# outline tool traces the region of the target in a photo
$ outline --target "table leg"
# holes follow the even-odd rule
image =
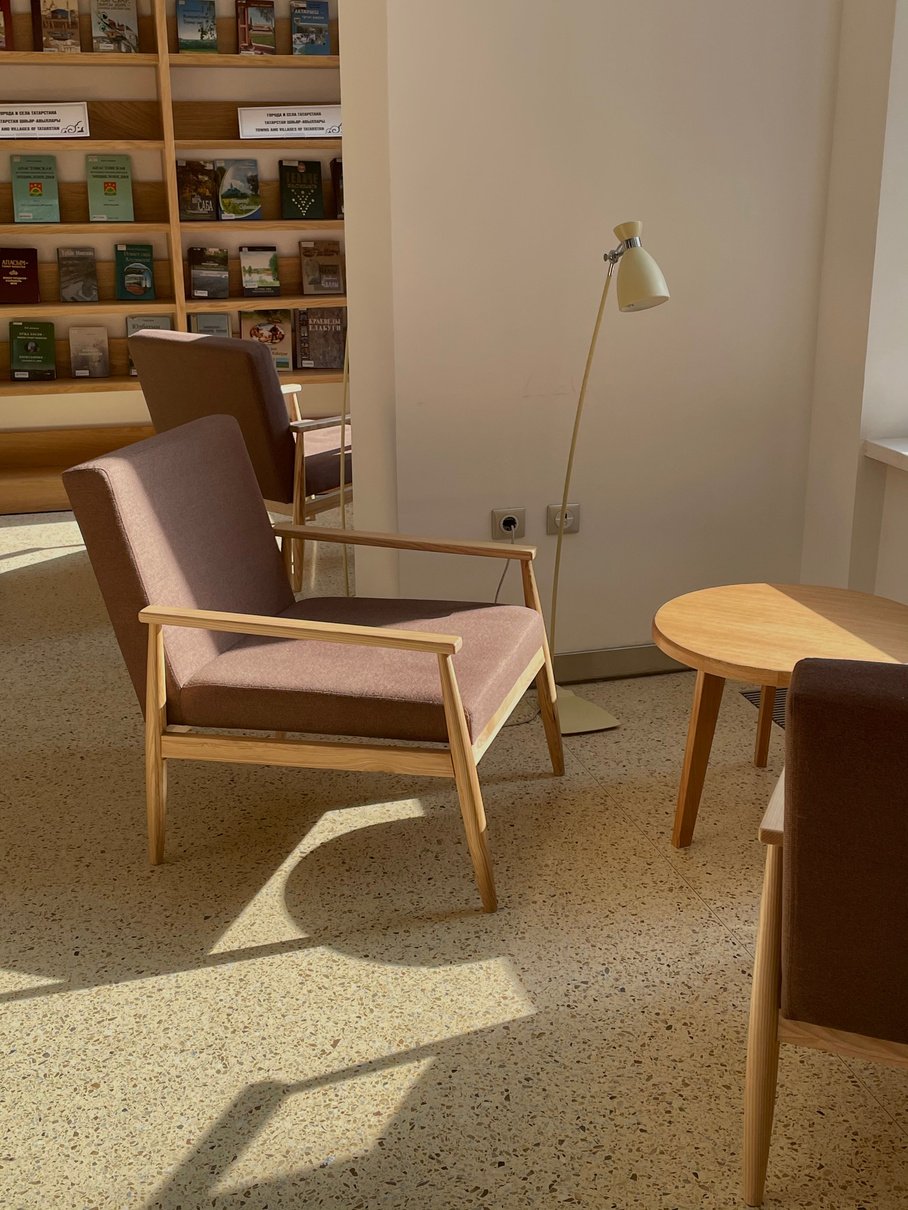
[[[724,685],[724,678],[699,671],[697,676],[675,818],[672,842],[676,848],[686,847],[691,843],[701,796]]]
[[[764,685],[761,689],[761,693],[753,763],[757,768],[766,768],[768,761],[768,755],[776,694],[776,687]]]

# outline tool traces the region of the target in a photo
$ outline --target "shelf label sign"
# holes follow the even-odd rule
[[[318,107],[284,106],[276,107],[238,108],[240,139],[284,138],[340,138],[342,133],[341,108],[338,104]]]
[[[62,102],[64,103],[0,104],[0,138],[28,139],[88,138],[89,134],[88,108],[86,102]]]

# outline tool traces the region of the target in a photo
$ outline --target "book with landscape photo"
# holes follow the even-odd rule
[[[191,298],[229,298],[228,271],[228,250],[224,248],[190,247],[187,252]]]
[[[89,220],[93,222],[134,222],[134,214],[130,155],[125,154],[90,154],[85,157]]]
[[[60,221],[60,213],[56,158],[52,155],[13,154],[10,158],[10,171],[12,191],[14,221],[18,223],[47,223]]]
[[[14,38],[10,0],[0,0],[0,50],[9,50],[14,49]]]
[[[217,177],[217,217],[223,221],[261,219],[261,201],[259,176],[257,159],[228,159],[215,161]]]
[[[343,369],[346,334],[346,306],[323,308],[301,308],[295,312],[295,347],[297,368],[328,369]]]
[[[243,293],[246,296],[275,296],[280,294],[280,287],[277,251],[276,246],[241,246],[239,250]]]
[[[231,319],[227,312],[195,312],[189,315],[190,331],[202,335],[216,336],[228,338],[232,337]]]
[[[255,340],[265,344],[271,354],[277,370],[292,370],[293,338],[291,312],[287,310],[256,310],[241,312],[241,335],[243,339]]]
[[[51,380],[56,379],[56,348],[54,324],[50,322],[19,320],[10,320],[9,327],[10,378],[14,381]]]
[[[279,160],[279,181],[281,216],[285,219],[325,219],[325,210],[322,180],[322,167],[320,161]]]
[[[236,0],[237,49],[239,54],[273,55],[276,51],[275,42],[275,20],[273,0]]]
[[[330,240],[299,241],[301,264],[302,290],[304,295],[343,294],[345,289],[343,260],[339,242]]]
[[[95,251],[93,247],[75,246],[77,247],[57,247],[60,301],[70,303],[91,303],[99,301],[99,291]]]
[[[38,270],[38,250],[33,248],[0,248],[0,304],[7,306],[17,306],[21,304],[35,304],[40,302]]]
[[[97,53],[137,53],[139,49],[138,32],[138,22],[136,0],[90,0],[92,39],[92,50]]]
[[[149,244],[115,244],[115,268],[116,298],[125,301],[150,301],[155,299],[155,289],[153,259],[153,247]]]
[[[73,377],[105,378],[110,376],[109,344],[107,328],[102,326],[72,326],[69,331],[70,357]]]
[[[181,221],[210,221],[217,218],[217,206],[218,176],[214,161],[198,160],[178,160],[176,165],[179,217]]]
[[[295,55],[331,55],[328,0],[290,0],[291,51]]]
[[[33,46],[36,51],[63,53],[81,53],[79,22],[78,0],[31,0],[33,36]]]
[[[155,315],[144,315],[126,316],[125,324],[127,339],[136,332],[147,329],[156,330],[174,330],[174,324],[173,317],[166,315]],[[130,376],[137,376],[137,371],[129,355],[128,370]]]
[[[218,49],[215,0],[176,0],[176,12],[178,47],[179,51],[193,53],[217,53]]]

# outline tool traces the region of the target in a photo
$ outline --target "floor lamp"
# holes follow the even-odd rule
[[[558,529],[550,618],[550,638],[553,655],[556,650],[557,599],[562,548],[574,458],[589,377],[614,269],[618,265],[617,294],[619,310],[623,312],[644,310],[667,301],[670,296],[664,277],[656,262],[641,246],[642,223],[637,220],[620,224],[613,229],[620,242],[617,248],[604,255],[608,268],[587,358],[579,395],[565,477]],[[619,724],[615,717],[598,706],[559,686],[558,703],[562,735],[611,729]]]

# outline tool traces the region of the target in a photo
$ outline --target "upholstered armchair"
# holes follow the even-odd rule
[[[477,764],[526,689],[535,682],[552,766],[557,775],[564,769],[550,656],[532,570],[533,548],[508,544],[439,542],[349,531],[315,530],[322,540],[361,542],[516,561],[520,568],[526,605],[364,598],[295,599],[239,426],[230,416],[205,417],[65,472],[63,479],[144,715],[149,856],[153,865],[163,860],[167,760],[188,759],[416,774],[454,779],[482,905],[494,911],[496,899]]]

